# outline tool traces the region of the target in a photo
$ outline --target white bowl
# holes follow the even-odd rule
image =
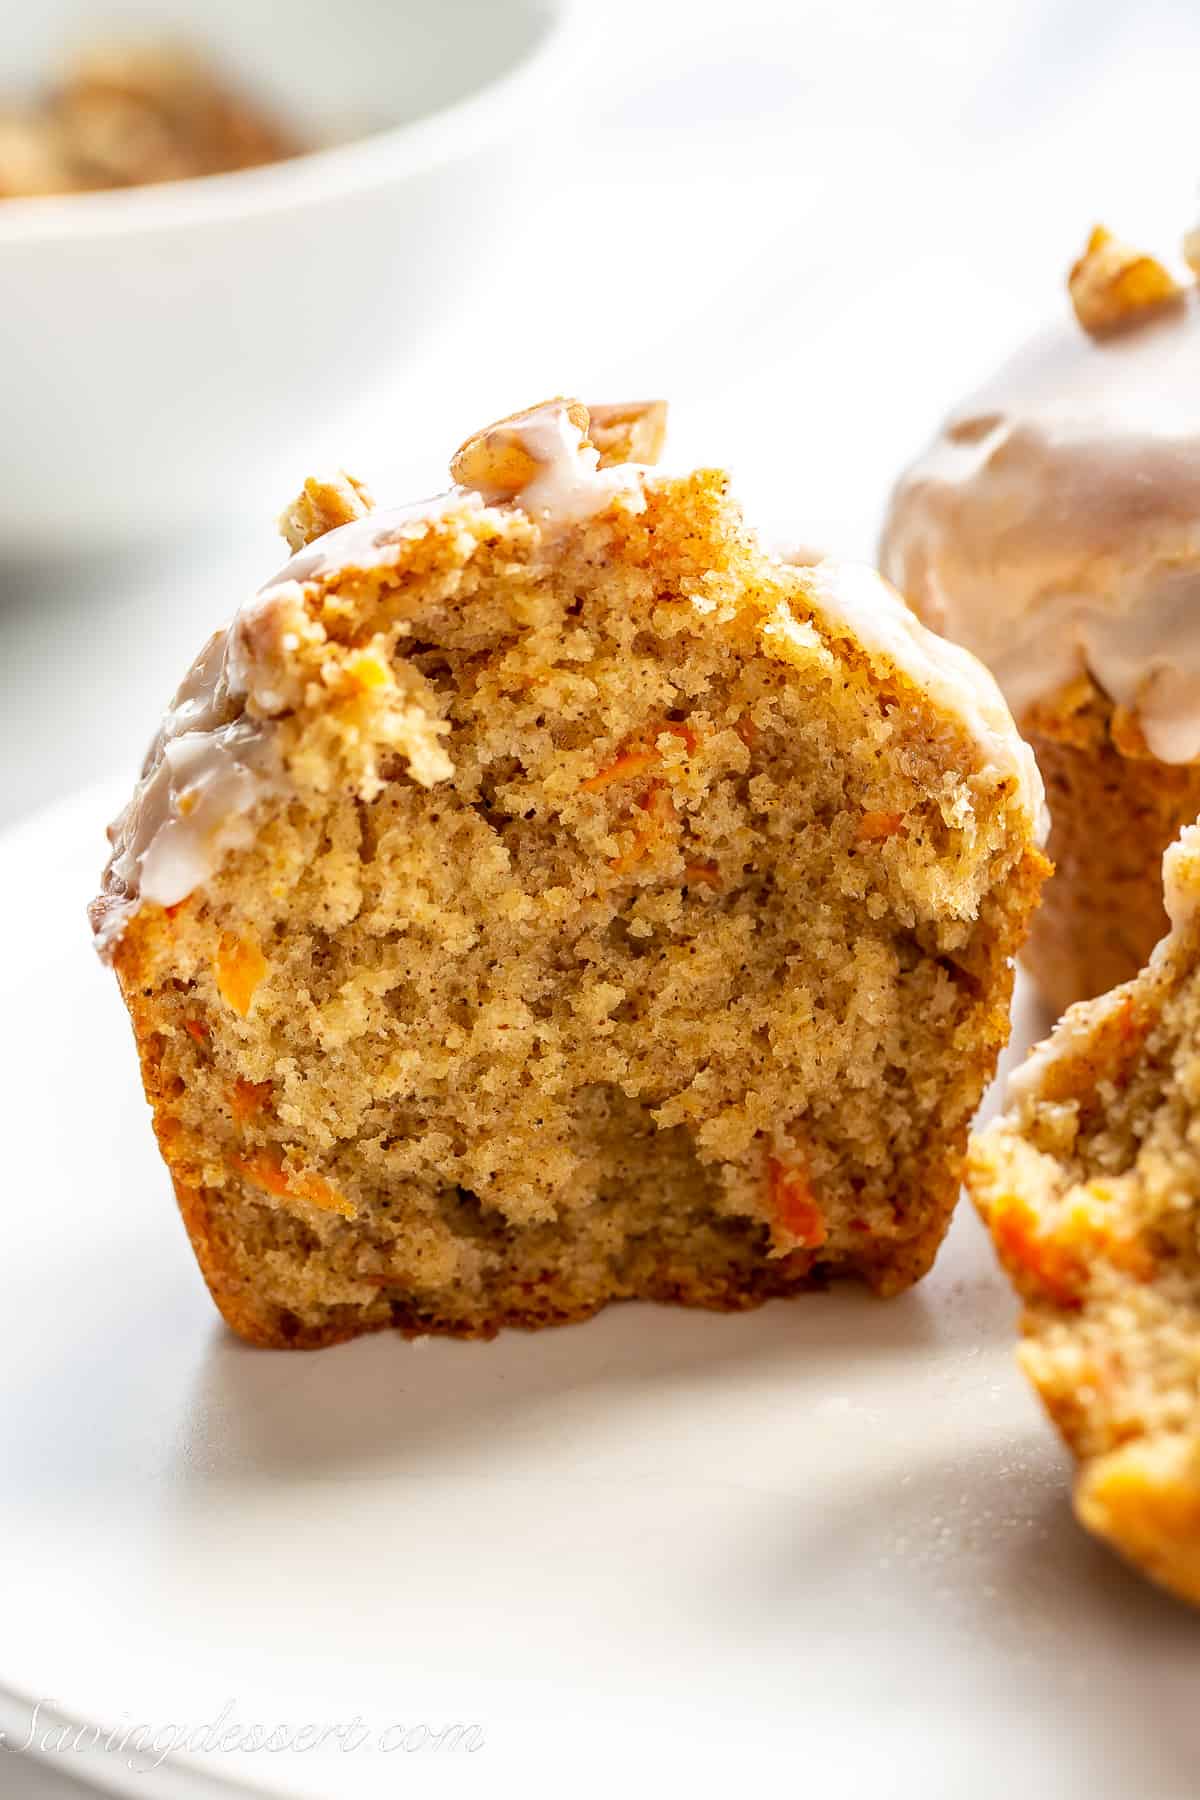
[[[0,203],[0,556],[116,542],[246,510],[305,463],[311,448],[327,462],[339,422],[370,383],[400,377],[432,324],[485,289],[489,245],[510,217],[522,133],[562,88],[568,0],[272,0],[122,0],[121,30],[180,37],[216,53],[251,94],[261,94],[304,133],[360,136],[264,169],[136,189]],[[101,34],[113,15],[94,0],[39,0],[38,7],[0,6],[0,99],[44,80],[64,45]]]

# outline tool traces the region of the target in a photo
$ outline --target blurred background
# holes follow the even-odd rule
[[[668,460],[728,464],[753,518],[794,540],[867,556],[888,484],[949,406],[1038,322],[1065,306],[1064,273],[1094,219],[1168,254],[1192,219],[1199,160],[1194,119],[1200,9],[1166,0],[998,0],[985,6],[923,0],[892,8],[853,0],[581,0],[570,11],[570,55],[520,99],[521,153],[505,148],[504,180],[488,194],[491,235],[474,256],[475,221],[448,219],[450,243],[398,242],[390,274],[397,302],[389,356],[367,356],[333,403],[315,368],[295,370],[295,392],[307,405],[303,448],[281,429],[270,470],[195,493],[196,522],[163,533],[156,507],[102,548],[81,540],[69,490],[51,541],[0,549],[0,823],[8,824],[97,776],[131,776],[160,709],[201,640],[282,558],[271,520],[307,473],[349,466],[386,502],[444,487],[447,454],[474,427],[554,391],[605,399],[665,394],[673,405]],[[85,280],[72,286],[70,319],[90,355],[109,357]],[[271,409],[246,365],[228,443]],[[407,346],[404,292],[431,282],[439,303]],[[466,57],[472,7],[443,8],[450,65]],[[220,53],[219,9],[195,7],[195,40]],[[21,421],[8,418],[0,441],[12,474],[25,454]],[[301,265],[274,272],[280,309],[307,280]],[[71,435],[95,433],[97,463],[108,456],[102,420],[82,418]],[[339,273],[349,299],[361,272],[344,252]],[[371,218],[387,234],[390,196],[381,190]],[[483,0],[475,16],[494,22],[506,0]],[[224,305],[243,305],[232,266]],[[6,362],[26,355],[9,324]],[[272,8],[279,44],[292,8]],[[180,336],[181,389],[187,390],[188,343]],[[117,16],[95,6],[97,28]]]

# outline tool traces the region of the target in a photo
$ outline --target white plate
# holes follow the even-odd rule
[[[201,1286],[151,1140],[124,1015],[111,978],[94,963],[83,922],[111,797],[89,794],[0,843],[7,1174],[0,1276],[3,1381],[0,1396],[0,1724],[19,1746],[42,1699],[33,1746],[58,1768],[132,1795],[198,1797],[235,1782],[275,1796],[589,1792],[614,1773],[637,1793],[773,1774],[797,1794],[1182,1800],[1196,1793],[1200,1632],[1193,1616],[1143,1585],[1072,1524],[1065,1457],[1012,1364],[1014,1305],[973,1216],[962,1210],[934,1274],[911,1295],[882,1304],[851,1288],[729,1317],[625,1306],[582,1326],[477,1345],[376,1338],[313,1355],[252,1352],[223,1331]],[[225,1711],[224,1732],[363,1724],[358,1748],[183,1750],[163,1760],[65,1743],[58,1720],[200,1733]],[[427,1736],[451,1725],[477,1728],[433,1750]]]

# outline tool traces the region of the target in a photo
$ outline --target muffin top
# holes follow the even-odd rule
[[[1180,289],[1161,267],[1098,232],[1071,277],[1077,316],[1046,329],[950,416],[932,445],[902,477],[893,494],[882,538],[881,565],[926,623],[973,650],[995,673],[1018,722],[1083,677],[1135,717],[1150,752],[1165,762],[1189,762],[1200,756],[1200,305],[1195,288]],[[1149,268],[1155,276],[1112,298],[1113,266],[1128,278]],[[1102,301],[1087,277],[1101,256],[1108,261],[1109,291]]]
[[[358,595],[410,587],[443,542],[512,542],[513,557],[552,570],[567,535],[614,508],[639,515],[656,488],[679,488],[679,480],[654,472],[665,429],[665,408],[658,402],[595,406],[557,397],[479,431],[454,454],[451,490],[409,505],[377,510],[362,483],[344,474],[331,481],[310,480],[279,521],[293,556],[205,645],[167,709],[130,802],[109,830],[112,855],[92,916],[99,952],[108,958],[143,901],[174,908],[207,880],[229,852],[252,843],[259,804],[286,791],[278,739],[314,713],[339,703],[347,679],[354,691],[390,693],[390,682],[367,647],[352,656],[353,667],[339,674],[334,650]],[[873,570],[848,564],[801,568],[768,555],[767,563],[834,637],[852,640],[864,656],[895,674],[967,735],[976,767],[1009,783],[1040,842],[1047,832],[1042,780],[989,672],[965,650],[929,634]],[[407,715],[403,739],[411,777],[429,788],[453,773],[441,741],[445,725]],[[447,575],[445,603],[452,607],[460,573]],[[723,494],[726,478],[706,472]],[[788,614],[780,630],[799,630]]]

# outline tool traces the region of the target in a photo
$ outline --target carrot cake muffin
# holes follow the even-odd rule
[[[1080,1464],[1074,1499],[1079,1519],[1155,1580],[1200,1604],[1200,826],[1192,825],[1166,854],[1163,873],[1171,930],[1135,980],[1098,999],[1075,1006],[1011,1079],[1009,1112],[972,1143],[967,1181],[1003,1261],[1025,1303],[1020,1360]]]
[[[869,569],[790,566],[762,551],[714,470],[669,477],[649,467],[661,432],[660,408],[592,408],[558,400],[479,432],[454,457],[452,491],[410,507],[377,512],[355,481],[310,482],[283,522],[297,554],[204,650],[173,700],[114,843],[93,923],[128,1003],[159,1140],[203,1274],[230,1325],[264,1345],[319,1345],[381,1327],[476,1335],[579,1318],[622,1296],[739,1309],[845,1271],[889,1295],[929,1267],[956,1201],[968,1123],[1007,1034],[1012,964],[1046,864],[1035,845],[1043,797],[1035,766],[989,676],[968,654],[933,637]]]
[[[1166,928],[1158,873],[1165,847],[1200,811],[1200,299],[1161,266],[1097,230],[1070,280],[1077,315],[1044,333],[948,420],[937,440],[899,482],[881,539],[881,565],[926,623],[974,651],[994,672],[1044,775],[1053,824],[1048,849],[1055,870],[1024,955],[1047,999],[1059,1009],[1132,977]]]

